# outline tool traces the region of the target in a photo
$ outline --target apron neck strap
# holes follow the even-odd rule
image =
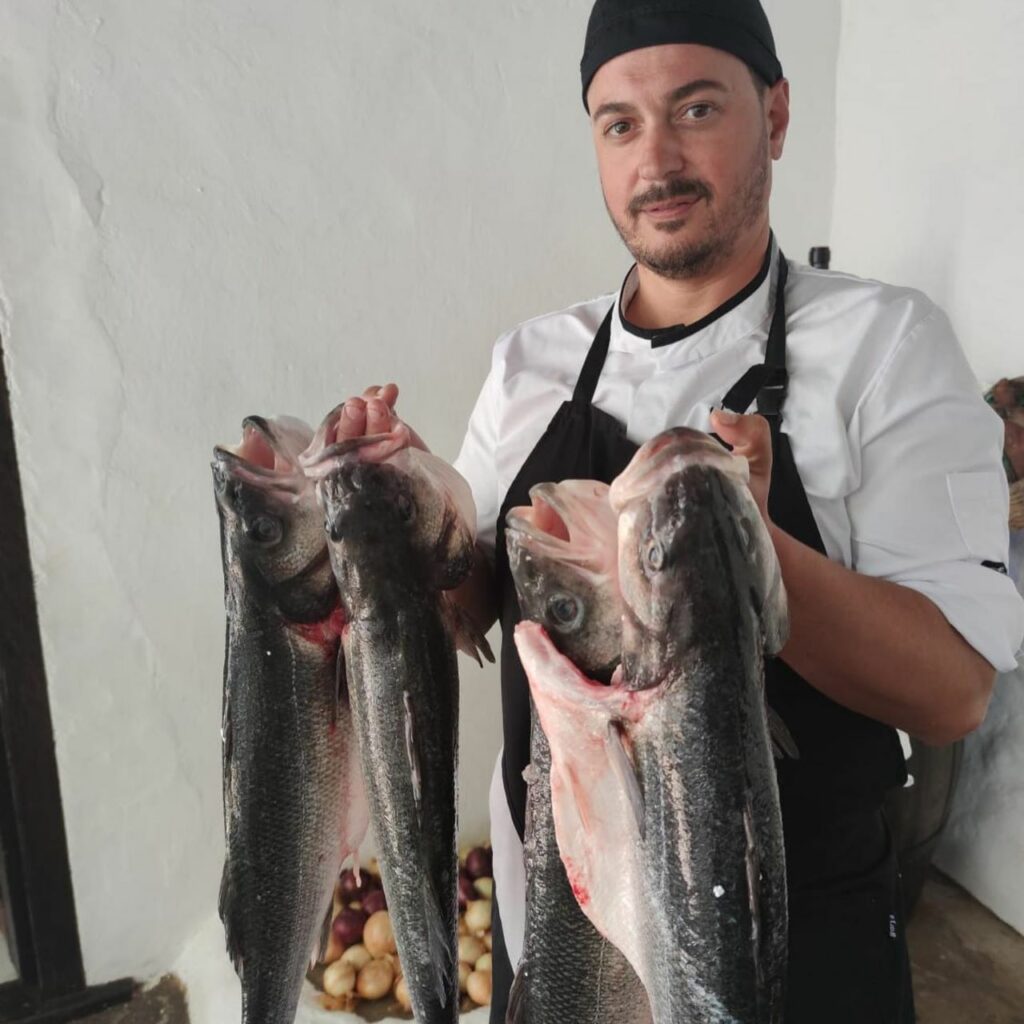
[[[739,413],[745,413],[756,398],[757,402],[757,412],[773,423],[779,419],[788,390],[786,316],[785,290],[788,279],[788,263],[780,250],[779,254],[774,311],[767,341],[764,363],[753,366],[740,378],[723,399],[722,405],[725,409]]]
[[[779,417],[787,393],[788,375],[786,368],[786,315],[785,292],[788,279],[788,264],[780,249],[773,316],[768,338],[764,363],[753,367],[734,385],[723,401],[723,407],[741,413],[745,412],[756,397],[758,413],[770,419]],[[609,348],[612,321],[619,300],[617,296],[595,336],[576,384],[572,400],[575,405],[591,406]]]
[[[617,296],[594,338],[575,387],[572,402],[577,405],[590,406],[605,362],[609,347],[612,320],[618,300]]]

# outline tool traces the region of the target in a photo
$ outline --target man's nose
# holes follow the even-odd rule
[[[650,181],[660,181],[683,170],[685,162],[681,144],[675,132],[668,125],[653,125],[646,130],[643,137],[638,172],[641,178]]]

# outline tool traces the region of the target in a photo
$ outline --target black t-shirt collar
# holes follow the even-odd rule
[[[772,235],[761,267],[756,275],[745,287],[706,316],[691,324],[682,324],[656,329],[644,329],[630,322],[621,307],[621,298],[630,275],[634,272],[635,266],[631,268],[624,281],[620,294],[619,318],[624,329],[630,334],[650,341],[652,348],[658,348],[683,340],[696,334],[727,314],[741,304],[758,290],[767,278],[771,268],[771,261],[774,248],[774,235]]]

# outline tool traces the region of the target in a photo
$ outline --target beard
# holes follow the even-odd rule
[[[764,134],[749,166],[742,187],[735,197],[716,208],[711,204],[715,194],[708,184],[700,179],[680,177],[671,179],[664,185],[656,186],[633,198],[627,208],[628,223],[621,222],[608,210],[614,226],[636,262],[661,277],[676,280],[704,277],[729,261],[743,233],[754,227],[766,208],[769,190],[769,139]],[[675,199],[703,200],[708,203],[708,226],[702,238],[661,246],[651,244],[644,239],[639,228],[639,220],[644,207]],[[655,229],[669,236],[685,225],[685,219],[655,224]]]

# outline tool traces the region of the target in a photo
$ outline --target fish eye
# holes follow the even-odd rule
[[[270,545],[279,542],[283,535],[283,529],[280,520],[269,516],[258,516],[253,519],[245,522],[244,526],[246,535],[254,543],[262,545]]]
[[[663,546],[659,541],[655,540],[648,544],[643,553],[645,563],[650,570],[654,572],[660,572],[664,565],[665,561],[665,551]]]
[[[553,628],[561,632],[568,632],[578,628],[583,619],[584,610],[582,601],[573,595],[562,592],[554,594],[548,599],[546,609],[548,619]]]

